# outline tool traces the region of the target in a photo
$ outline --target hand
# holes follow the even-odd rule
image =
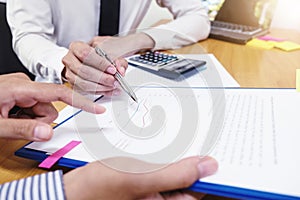
[[[184,190],[200,178],[213,174],[218,168],[217,162],[213,158],[207,157],[202,158],[196,157],[190,157],[156,171],[147,173],[128,173],[114,170],[99,162],[94,162],[83,167],[74,170],[64,175],[64,181],[65,191],[67,199],[132,199],[198,199],[204,194],[199,194]],[[140,161],[124,158],[122,162],[135,163],[131,165],[138,165],[138,164],[146,166]],[[112,162],[118,161],[118,158],[114,158]]]
[[[97,36],[95,37],[89,42],[90,46],[94,47],[99,47],[102,49],[104,49],[107,54],[113,59],[120,57],[126,57],[142,50],[153,49],[155,44],[155,43],[151,37],[144,33],[136,33],[134,34],[130,34],[126,36],[115,37],[107,36]]]
[[[0,115],[0,138],[24,139],[38,141],[42,141],[49,140],[52,136],[53,132],[52,128],[49,124],[57,117],[58,113],[51,103],[53,101],[62,101],[77,108],[90,112],[99,114],[104,112],[105,108],[99,105],[94,104],[93,102],[74,92],[65,86],[46,83],[39,83],[31,81],[25,74],[20,73],[16,74],[2,75],[0,77]],[[15,106],[22,108],[13,116],[9,116],[9,112]]]
[[[114,59],[117,66],[117,69],[106,60],[95,52],[94,48],[85,43],[81,42],[73,42],[70,46],[68,54],[63,58],[63,62],[65,66],[65,71],[64,76],[73,87],[73,88],[81,93],[89,93],[96,94],[111,95],[113,92],[119,85],[117,81],[113,76],[117,70],[124,76],[127,68],[128,64],[126,60],[122,58],[118,59]]]

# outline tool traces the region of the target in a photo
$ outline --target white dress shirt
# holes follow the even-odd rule
[[[8,21],[12,31],[13,39],[13,47],[16,53],[22,62],[32,73],[36,75],[38,81],[61,83],[61,79],[60,75],[63,68],[62,59],[67,53],[70,43],[74,41],[80,41],[89,42],[98,32],[100,5],[100,0],[7,0],[7,12]],[[154,29],[144,31],[155,40],[155,49],[161,49],[176,48],[196,42],[207,37],[210,30],[210,24],[207,15],[207,11],[202,5],[200,0],[155,0],[159,5],[168,9],[173,15],[175,20],[169,23]],[[119,32],[123,35],[137,28],[148,10],[152,0],[121,0]]]

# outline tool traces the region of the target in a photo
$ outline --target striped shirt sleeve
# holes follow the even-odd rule
[[[37,175],[23,179],[18,180],[6,183],[0,186],[0,200],[6,200],[10,199],[19,200],[53,200],[64,200],[65,196],[63,186],[63,174],[61,170],[56,170],[58,171],[50,172],[43,174]]]

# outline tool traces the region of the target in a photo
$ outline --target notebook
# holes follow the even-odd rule
[[[226,0],[219,2],[220,9],[213,11],[218,14],[216,14],[214,18],[215,19],[211,19],[211,31],[209,37],[226,41],[240,44],[244,44],[253,38],[264,35],[268,33],[271,22],[277,1],[278,0]]]

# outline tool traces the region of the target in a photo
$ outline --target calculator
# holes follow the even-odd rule
[[[194,74],[190,72],[197,72],[198,70],[202,70],[206,68],[206,62],[202,60],[187,59],[175,55],[169,54],[164,53],[156,51],[147,51],[147,52],[129,57],[128,62],[132,65],[160,76],[171,79],[177,79],[183,75],[186,77]]]

